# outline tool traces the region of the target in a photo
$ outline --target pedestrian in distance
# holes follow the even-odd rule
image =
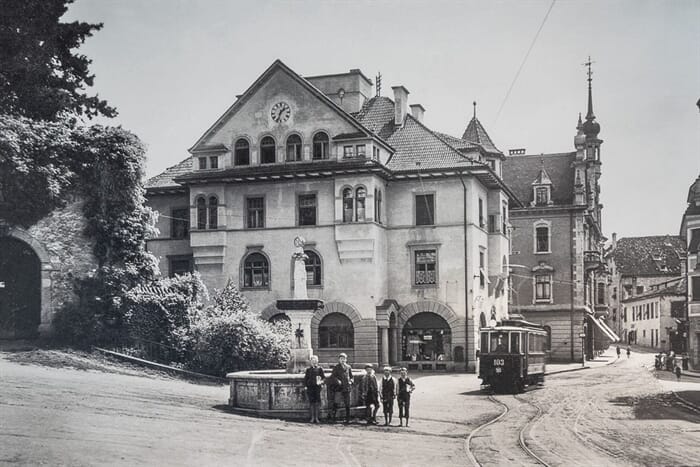
[[[382,379],[381,391],[382,405],[385,422],[385,426],[389,426],[392,421],[394,401],[396,397],[396,386],[394,378],[391,376],[392,370],[390,366],[384,366],[383,371],[384,375]]]
[[[360,397],[366,408],[366,416],[367,424],[377,424],[376,415],[379,405],[379,393],[377,381],[374,373],[374,369],[371,364],[367,364],[365,367],[366,374],[362,376],[359,387]]]
[[[318,357],[314,355],[310,360],[311,366],[305,370],[304,382],[307,396],[310,406],[310,423],[320,423],[319,417],[320,415],[321,391],[324,382],[325,374],[323,369],[318,364]]]
[[[621,355],[621,350],[619,346],[620,345],[616,346],[616,350],[617,358],[619,359]]]
[[[347,356],[344,352],[338,355],[339,362],[333,368],[331,373],[333,401],[332,402],[329,417],[333,423],[336,419],[336,415],[339,404],[338,399],[342,399],[345,409],[345,424],[350,424],[350,394],[352,389],[353,381],[352,368],[347,363]]]
[[[629,346],[628,346],[626,350],[627,358],[629,359],[631,354],[631,350]]]
[[[677,364],[675,367],[675,374],[677,378],[678,381],[680,381],[682,372],[681,367],[681,366]]]
[[[415,390],[415,385],[412,380],[408,377],[406,368],[402,367],[400,370],[400,376],[398,380],[398,390],[397,399],[399,410],[400,426],[403,426],[403,419],[406,418],[406,427],[409,427],[409,417],[411,394]]]

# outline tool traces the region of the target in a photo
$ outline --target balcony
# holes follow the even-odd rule
[[[591,250],[587,251],[584,251],[584,267],[586,271],[590,270],[597,269],[603,265],[602,257],[600,252],[596,250]]]

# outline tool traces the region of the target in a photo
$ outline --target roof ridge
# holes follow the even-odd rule
[[[447,142],[434,131],[428,127],[420,121],[408,113],[405,118],[407,119],[410,118],[417,123],[424,129],[431,134],[442,143],[453,151],[460,157],[468,161],[475,162],[485,165],[481,162],[465,156],[463,153]]]

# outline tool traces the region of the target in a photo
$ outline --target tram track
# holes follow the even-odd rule
[[[542,410],[539,406],[514,395],[495,396],[490,394],[487,399],[495,404],[500,405],[503,409],[499,415],[481,424],[471,431],[465,442],[467,455],[473,465],[479,467],[483,465],[508,463],[506,464],[537,465],[550,466],[547,462],[534,452],[528,445],[525,438],[527,430],[542,416]],[[495,450],[502,457],[492,462],[480,462],[472,448],[472,443],[477,434],[501,422],[506,423],[512,423],[511,417],[520,422],[516,427],[517,432],[512,433],[517,440],[517,446],[521,454],[519,460],[517,453],[511,448],[508,452],[509,447],[500,446],[504,451]],[[526,406],[535,408],[534,414],[524,414],[522,408]],[[493,451],[498,442],[504,439],[492,437],[494,442],[488,448]],[[498,433],[507,433],[512,425],[505,425]],[[516,401],[519,405],[508,405],[508,401]],[[517,420],[524,417],[524,420]]]

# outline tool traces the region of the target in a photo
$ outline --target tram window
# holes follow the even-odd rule
[[[490,352],[508,352],[508,334],[504,332],[494,333],[490,333]]]
[[[529,334],[528,337],[528,351],[532,353],[533,352],[537,351],[537,339],[539,336],[533,334]]]
[[[519,353],[520,351],[520,334],[516,332],[512,332],[510,336],[510,353]]]
[[[489,349],[488,345],[489,343],[489,339],[488,332],[482,332],[481,335],[481,344],[480,349],[481,353],[488,353]]]

